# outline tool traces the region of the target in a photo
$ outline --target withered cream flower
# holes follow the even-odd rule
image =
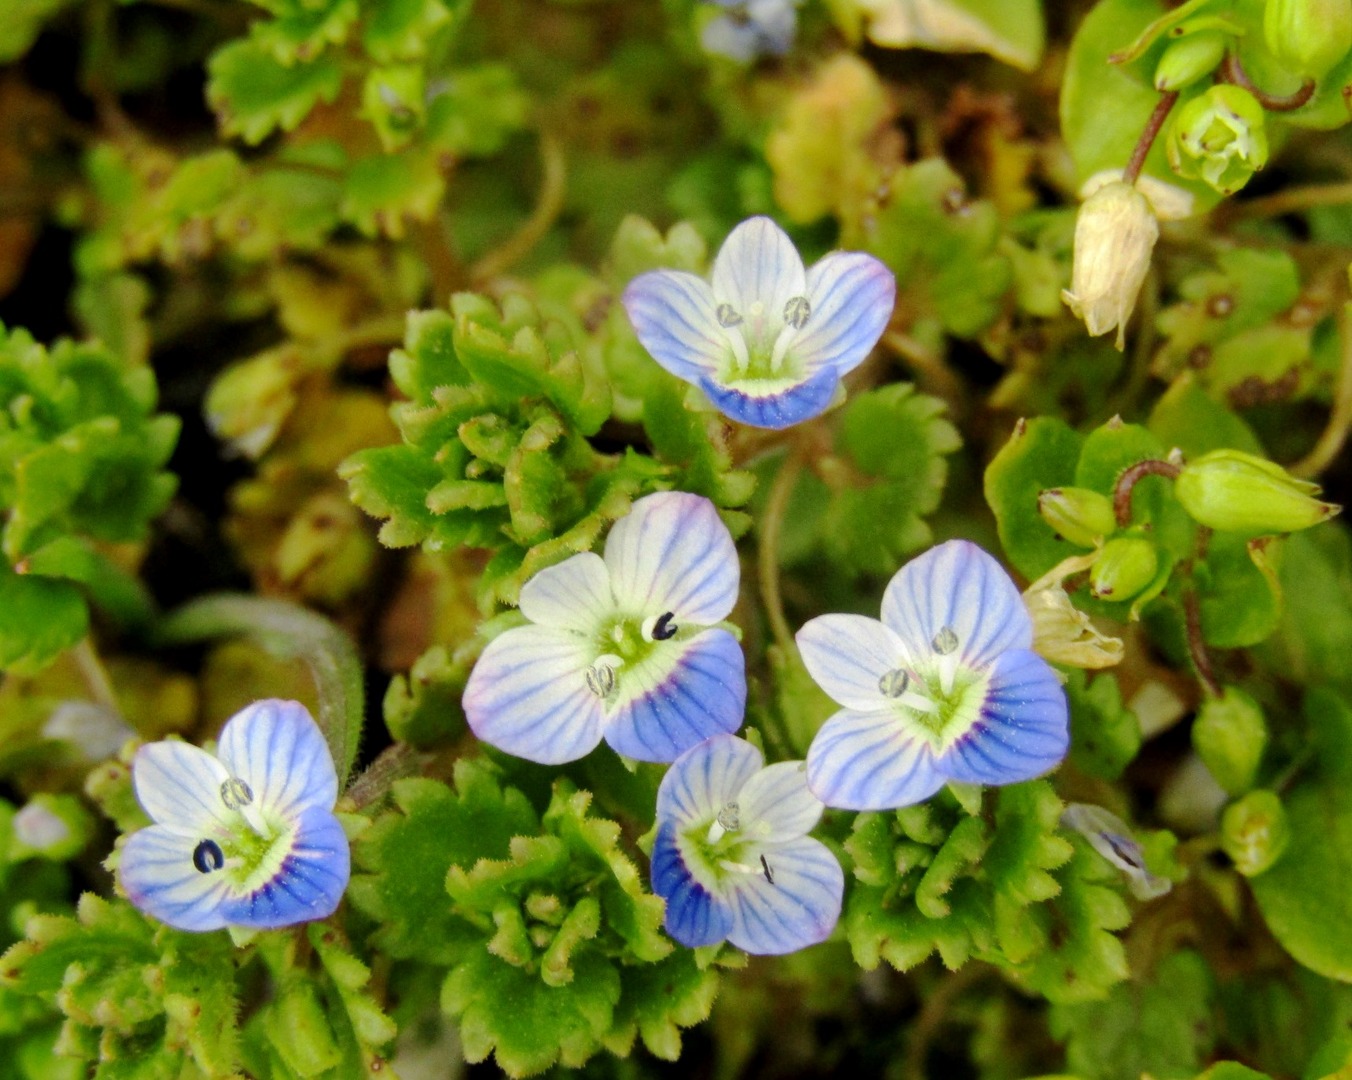
[[[1151,253],[1160,233],[1157,218],[1149,200],[1134,186],[1117,179],[1097,189],[1080,207],[1074,238],[1072,288],[1061,295],[1076,316],[1083,319],[1092,337],[1117,329],[1116,344],[1119,350],[1125,346],[1125,328],[1150,265]]]

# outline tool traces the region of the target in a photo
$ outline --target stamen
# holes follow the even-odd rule
[[[785,326],[780,331],[775,341],[770,360],[771,371],[779,371],[783,364],[792,343],[796,335],[796,330],[790,326]]]
[[[718,865],[725,870],[732,872],[746,874],[756,874],[762,872],[756,867],[730,860],[720,860]]]
[[[931,643],[935,652],[941,656],[950,654],[956,650],[959,644],[959,640],[954,630],[945,624],[938,632]]]
[[[710,826],[707,838],[709,844],[717,843],[727,832],[739,830],[741,824],[739,804],[735,801],[731,801],[719,811],[714,822]]]
[[[939,658],[938,670],[942,692],[947,695],[952,693],[958,665],[956,651],[959,645],[958,636],[950,626],[945,625],[938,631],[931,644]]]
[[[761,854],[760,860],[764,875],[768,883],[772,885],[774,884],[773,874],[767,860],[765,855]]]
[[[747,371],[750,363],[749,352],[742,331],[734,329],[725,335],[732,349],[734,360],[734,367],[741,372]]]
[[[220,790],[220,797],[228,810],[237,810],[249,805],[253,802],[253,794],[248,784],[237,777],[233,777],[221,783]]]
[[[786,302],[783,313],[784,323],[796,330],[801,330],[807,323],[811,314],[811,305],[806,296],[796,296],[791,298]]]
[[[674,612],[666,612],[659,617],[652,629],[652,636],[654,640],[667,640],[675,636],[678,628],[671,621],[674,617]]]
[[[909,673],[900,669],[893,669],[883,673],[878,682],[879,691],[885,696],[891,698],[901,698],[908,690],[911,680]]]
[[[599,662],[586,669],[585,679],[588,689],[597,697],[604,700],[615,690],[617,680],[613,669],[608,665]]]
[[[197,844],[193,852],[192,859],[195,868],[201,873],[210,873],[221,869],[224,865],[225,861],[223,853],[220,847],[214,840],[204,839]]]
[[[730,303],[722,303],[717,306],[715,314],[718,322],[723,328],[732,328],[742,323],[743,318]]]

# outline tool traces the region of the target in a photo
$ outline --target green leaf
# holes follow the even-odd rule
[[[440,85],[434,84],[425,122],[425,139],[430,146],[464,157],[486,157],[499,153],[510,137],[525,126],[531,101],[519,84],[517,75],[509,66],[497,64],[458,67],[453,76]]]
[[[447,744],[464,735],[467,729],[460,699],[468,678],[470,664],[460,660],[459,652],[454,659],[444,647],[437,645],[420,655],[406,675],[395,675],[388,688],[383,703],[385,723],[394,739],[421,748]]]
[[[996,517],[1001,543],[1007,557],[1025,578],[1037,579],[1075,551],[1053,531],[1038,511],[1038,495],[1045,489],[1075,485],[1075,472],[1084,439],[1064,422],[1053,417],[1039,417],[1032,420],[1019,420],[1010,438],[987,466],[984,483],[985,497]]]
[[[1076,765],[1091,775],[1110,780],[1118,779],[1139,751],[1142,741],[1141,727],[1136,715],[1124,706],[1118,681],[1112,674],[1099,674],[1091,682],[1083,671],[1069,672],[1066,685],[1071,717],[1071,757]]]
[[[437,31],[453,21],[453,12],[449,7],[461,9],[464,5],[452,0],[385,0],[370,9],[362,31],[362,44],[375,60],[384,63],[402,59],[411,59],[423,56],[429,44],[436,40]]]
[[[288,67],[317,55],[329,45],[338,45],[345,41],[359,14],[359,0],[283,0],[270,6],[275,13],[273,19],[254,22],[250,28],[251,39],[269,53],[281,64]]]
[[[607,1049],[620,1056],[627,1056],[637,1034],[650,1054],[666,1061],[678,1061],[682,1048],[681,1029],[691,1027],[708,1019],[719,989],[719,978],[716,970],[700,967],[693,950],[680,950],[658,963],[624,968],[621,972],[621,993],[605,1043]]]
[[[1186,458],[1194,458],[1216,449],[1231,448],[1260,456],[1264,454],[1263,448],[1247,423],[1203,390],[1193,376],[1185,374],[1174,381],[1164,395],[1155,404],[1146,427],[1166,446],[1182,450]]]
[[[831,0],[830,6],[836,20],[849,35],[857,36],[860,19],[867,19],[867,38],[876,45],[894,48],[916,47],[949,52],[984,52],[1024,70],[1034,70],[1044,47],[1044,27],[1041,4],[1035,0],[944,0],[922,7],[900,0],[864,4],[861,0]]]
[[[42,670],[63,651],[79,643],[88,634],[88,611],[81,592],[68,581],[33,574],[20,576],[0,567],[0,669],[20,674],[29,674]]]
[[[258,144],[276,129],[289,131],[297,127],[319,102],[331,103],[337,96],[344,76],[338,59],[323,57],[286,66],[258,41],[245,39],[232,42],[217,50],[208,63],[207,97],[226,134],[239,136],[250,145]]]
[[[15,0],[5,9],[4,18],[0,20],[0,63],[9,63],[24,55],[37,37],[44,22],[62,9],[73,4],[74,0]]]
[[[346,178],[339,210],[342,218],[370,237],[385,236],[395,240],[405,237],[407,220],[429,221],[445,194],[445,179],[433,157],[415,150],[403,152],[380,154],[362,158],[353,163]]]

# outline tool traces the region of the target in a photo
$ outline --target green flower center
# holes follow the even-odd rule
[[[810,301],[804,296],[795,296],[787,300],[780,311],[772,311],[761,301],[754,302],[743,312],[731,305],[723,302],[716,307],[716,315],[730,347],[725,368],[720,374],[720,381],[726,384],[755,383],[760,391],[775,388],[764,384],[793,385],[802,379],[802,366],[790,349],[794,339],[812,316]]]

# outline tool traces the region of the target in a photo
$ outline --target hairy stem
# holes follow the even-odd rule
[[[1221,695],[1222,689],[1216,676],[1203,638],[1201,621],[1200,595],[1195,586],[1189,585],[1184,594],[1183,601],[1188,649],[1199,680],[1208,694],[1217,697]]]
[[[1132,494],[1137,483],[1145,477],[1151,475],[1163,476],[1173,479],[1177,477],[1180,471],[1178,466],[1160,459],[1146,459],[1126,469],[1119,477],[1113,493],[1113,503],[1116,520],[1119,527],[1124,528],[1131,523]]]

